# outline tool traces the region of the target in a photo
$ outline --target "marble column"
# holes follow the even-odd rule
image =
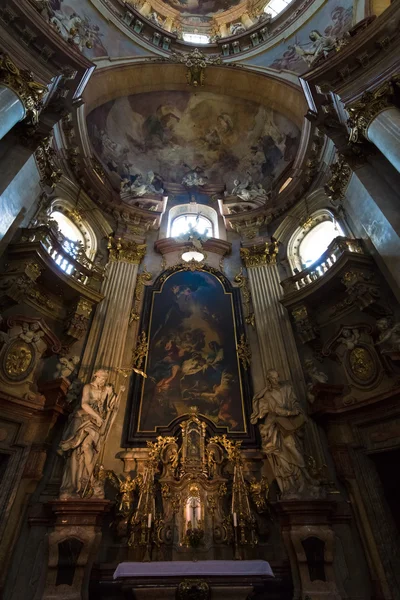
[[[12,89],[0,83],[0,140],[11,130],[13,126],[25,117],[25,108],[21,99]]]
[[[32,124],[37,123],[40,110],[42,106],[42,100],[47,91],[47,87],[33,80],[32,74],[28,71],[20,69],[16,65],[7,54],[0,53],[0,140],[13,128],[15,124],[27,117]]]
[[[241,249],[241,255],[247,268],[250,289],[255,317],[255,325],[259,343],[261,363],[265,381],[268,369],[276,369],[282,380],[289,380],[292,384],[298,398],[305,408],[306,390],[303,372],[292,328],[287,311],[279,301],[282,295],[282,291],[276,262],[277,244],[272,242],[268,244],[264,243],[260,245]],[[310,419],[308,425],[309,434],[305,449],[321,464],[325,463],[325,455],[317,427]]]
[[[82,362],[81,372],[84,379],[88,381],[96,368],[106,368],[110,370],[110,382],[114,384],[119,376],[115,369],[119,367],[128,366],[123,363],[130,315],[139,265],[146,251],[146,245],[139,245],[134,242],[125,242],[110,239],[109,247],[110,255],[102,291],[104,299],[97,308],[92,324]]]
[[[375,145],[395,168],[400,172],[400,110],[394,106],[394,85],[398,85],[397,82],[388,81],[371,91],[365,92],[358,101],[346,106],[349,116],[349,123],[351,130],[350,137],[350,141],[356,143],[363,137]]]
[[[400,173],[400,110],[395,107],[389,107],[377,114],[375,118],[370,123],[366,131],[366,138],[373,143]]]
[[[287,312],[279,301],[282,293],[276,264],[264,264],[251,266],[247,263],[249,283],[251,292],[257,331],[261,353],[260,357],[262,364],[264,377],[269,369],[276,368],[283,379],[291,380],[296,386],[298,393],[302,393],[305,386],[296,384],[303,379],[302,370],[289,318]]]

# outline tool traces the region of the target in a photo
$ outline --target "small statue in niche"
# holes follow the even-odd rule
[[[78,496],[84,497],[90,490],[95,468],[101,456],[101,451],[114,421],[119,406],[120,396],[125,389],[122,385],[117,395],[111,385],[106,385],[109,371],[99,370],[94,373],[91,383],[84,385],[80,401],[71,415],[67,424],[60,446],[60,452],[66,455],[66,461],[60,491],[60,498]]]
[[[63,377],[68,379],[74,372],[80,360],[80,357],[76,355],[72,356],[68,356],[60,357],[54,375],[55,378],[59,378]]]
[[[381,354],[394,353],[400,353],[400,323],[395,323],[393,326],[391,322],[388,318],[380,318],[376,323],[379,333],[379,338],[375,345],[380,346]]]
[[[319,493],[317,483],[312,479],[307,470],[305,461],[302,437],[306,418],[290,384],[280,381],[278,372],[271,368],[267,374],[267,386],[253,397],[253,412],[250,419],[253,425],[260,421],[259,427],[262,443],[262,449],[267,455],[281,492],[281,497],[285,499],[296,498],[307,496],[318,497]]]
[[[342,332],[342,336],[337,339],[337,343],[342,343],[346,348],[348,350],[353,350],[357,344],[360,338],[360,332],[356,329],[348,328],[344,328]]]

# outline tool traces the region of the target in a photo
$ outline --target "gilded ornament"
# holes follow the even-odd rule
[[[327,195],[332,201],[341,200],[344,198],[346,189],[350,181],[353,172],[343,156],[339,154],[337,161],[330,166],[331,173],[331,177],[324,187],[324,189]]]
[[[278,251],[278,242],[272,237],[270,242],[264,242],[263,244],[246,247],[240,249],[240,254],[242,259],[247,267],[252,267],[276,264],[276,259]]]
[[[349,359],[350,368],[352,372],[356,378],[362,381],[366,381],[370,380],[373,376],[375,372],[374,362],[369,352],[364,348],[360,346],[357,346],[349,352]]]
[[[188,53],[172,52],[168,60],[184,64],[187,68],[186,80],[188,84],[194,87],[203,86],[205,82],[205,70],[207,66],[223,64],[220,56],[212,55],[206,55],[197,48],[194,49],[194,50]]]
[[[41,180],[41,184],[50,188],[54,189],[61,178],[62,172],[58,167],[55,160],[56,152],[52,146],[53,136],[49,135],[43,140],[39,144],[34,154],[40,175]]]
[[[239,344],[237,346],[237,351],[238,357],[241,362],[244,369],[249,369],[251,362],[251,351],[244,334],[242,334],[240,340]]]
[[[4,369],[9,379],[18,380],[25,376],[27,376],[33,364],[34,357],[31,345],[21,340],[17,340],[11,344],[6,353],[4,359]]]
[[[241,268],[239,272],[234,278],[234,282],[238,284],[238,287],[242,290],[243,298],[243,304],[245,308],[245,315],[246,313],[245,321],[248,325],[255,326],[255,319],[254,314],[250,312],[251,294],[248,283],[248,278],[243,275],[243,269]]]
[[[210,600],[210,590],[209,586],[206,581],[199,579],[184,579],[179,585],[177,591],[177,600]]]
[[[350,128],[350,132],[349,141],[353,143],[358,143],[362,142],[362,137],[368,140],[368,129],[372,121],[377,117],[379,113],[394,105],[393,100],[394,93],[392,81],[388,81],[372,91],[368,91],[363,94],[361,99],[346,107],[349,114],[348,124]]]
[[[45,86],[35,81],[34,81],[32,73],[26,70],[19,69],[7,54],[0,54],[0,82],[14,91],[18,96],[25,108],[25,116],[32,125],[37,125],[39,118],[39,114],[42,107],[43,98],[49,89]]]
[[[132,309],[130,314],[129,325],[131,325],[134,321],[138,321],[140,317],[139,312],[140,305],[144,288],[145,282],[150,282],[153,276],[146,270],[146,266],[144,264],[143,271],[137,276],[137,282],[134,294],[134,305]]]
[[[119,238],[115,238],[110,235],[107,247],[109,251],[109,258],[111,262],[117,261],[135,264],[139,264],[145,255],[146,253],[146,244],[138,244],[133,241],[126,241]]]

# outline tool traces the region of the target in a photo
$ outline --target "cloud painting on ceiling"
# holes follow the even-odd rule
[[[165,3],[173,8],[185,13],[200,15],[214,14],[228,10],[238,5],[242,0],[168,0],[164,0]]]
[[[144,176],[151,171],[161,177],[164,182],[180,182],[189,171],[197,168],[202,170],[209,183],[223,183],[232,187],[235,179],[250,175],[254,182],[268,188],[294,158],[299,144],[300,131],[289,119],[265,106],[253,102],[227,96],[206,92],[193,93],[177,91],[165,91],[140,94],[119,98],[94,109],[87,118],[88,132],[94,148],[107,171],[115,188],[119,189],[121,180],[130,179],[139,174]]]

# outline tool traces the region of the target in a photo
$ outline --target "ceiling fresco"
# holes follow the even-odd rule
[[[102,162],[114,187],[119,190],[122,180],[131,180],[139,174],[145,176],[151,171],[164,182],[181,183],[184,176],[195,169],[205,177],[208,183],[224,183],[230,191],[236,178],[242,180],[249,177],[257,184],[262,184],[267,190],[294,158],[299,145],[300,131],[289,119],[265,106],[238,98],[207,92],[164,91],[139,94],[116,99],[97,108],[89,114],[87,121],[88,133],[95,151]]]
[[[178,10],[184,14],[186,13],[205,16],[206,15],[216,14],[230,9],[240,4],[241,0],[163,0],[163,2],[173,8]]]

